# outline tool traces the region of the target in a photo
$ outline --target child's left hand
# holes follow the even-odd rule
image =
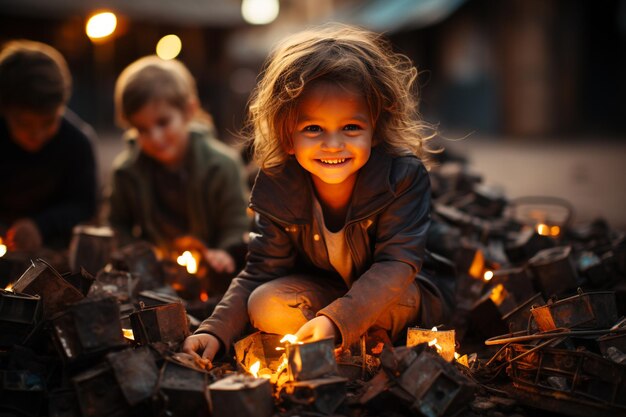
[[[310,320],[299,329],[295,335],[298,337],[298,341],[309,342],[332,337],[336,341],[341,334],[335,324],[327,316],[319,316]]]

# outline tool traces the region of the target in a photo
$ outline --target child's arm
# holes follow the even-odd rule
[[[232,282],[229,288],[211,316],[201,324],[196,333],[208,333],[216,337],[227,350],[234,338],[241,334],[249,320],[247,307],[248,299],[252,291],[262,284],[278,277],[287,275],[293,268],[296,257],[296,252],[290,239],[282,226],[273,222],[261,215],[257,214],[255,219],[258,233],[251,233],[246,266]]]
[[[341,334],[343,347],[348,347],[373,325],[382,313],[396,304],[408,287],[414,280],[422,265],[427,231],[430,223],[430,185],[426,169],[414,158],[402,158],[402,162],[394,168],[394,177],[399,179],[395,189],[396,196],[393,202],[379,215],[375,239],[374,261],[371,267],[355,281],[348,293],[321,310],[316,314],[326,316],[332,320]]]

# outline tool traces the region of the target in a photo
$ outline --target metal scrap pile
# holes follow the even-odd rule
[[[78,247],[73,264],[83,263],[96,273],[95,278],[85,271],[62,275],[44,260],[33,260],[9,290],[0,290],[0,415],[41,416],[253,416],[365,416],[527,415],[528,406],[571,415],[626,415],[626,327],[620,319],[626,307],[626,239],[602,221],[572,226],[573,210],[565,201],[543,198],[509,199],[485,186],[459,162],[445,162],[431,173],[433,186],[433,221],[427,246],[428,255],[422,272],[449,286],[456,309],[450,324],[440,329],[407,329],[407,339],[392,347],[384,335],[368,334],[353,349],[338,354],[329,340],[303,344],[281,341],[284,335],[254,333],[236,343],[234,355],[222,364],[210,364],[179,352],[181,341],[200,323],[192,316],[205,317],[215,300],[199,302],[205,289],[197,277],[177,266],[157,260],[150,247],[136,245],[111,254],[112,247],[100,252],[98,244]]]

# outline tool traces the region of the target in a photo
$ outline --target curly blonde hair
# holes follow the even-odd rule
[[[292,146],[292,135],[297,119],[296,111],[299,97],[313,81],[323,81],[356,86],[361,91],[368,104],[375,125],[374,143],[384,146],[389,153],[396,155],[414,154],[428,164],[430,150],[425,146],[425,142],[435,136],[433,128],[421,120],[417,111],[417,94],[414,90],[417,71],[408,57],[392,51],[391,45],[378,34],[352,26],[337,24],[330,24],[304,31],[291,36],[278,44],[267,59],[259,82],[252,94],[249,105],[248,127],[255,160],[263,170],[284,164],[289,157],[288,151]]]

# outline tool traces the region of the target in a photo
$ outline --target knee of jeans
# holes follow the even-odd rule
[[[252,292],[248,300],[248,313],[251,324],[256,328],[262,331],[272,333],[287,333],[294,332],[293,327],[296,331],[302,323],[300,317],[303,315],[296,309],[289,306],[293,303],[292,296],[288,293],[277,291],[268,287],[260,286]]]

